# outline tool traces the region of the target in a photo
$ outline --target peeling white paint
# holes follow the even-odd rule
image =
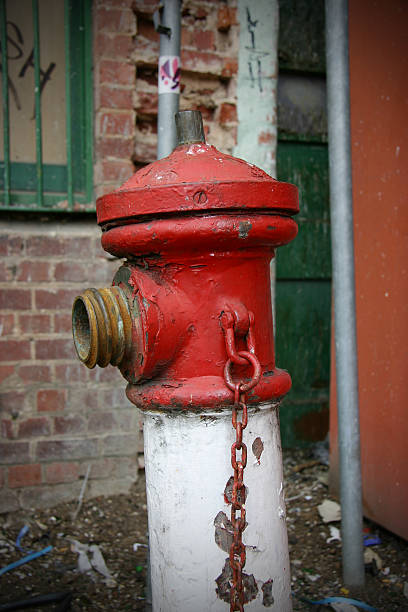
[[[217,597],[215,581],[221,573],[228,554],[215,543],[214,519],[220,511],[230,518],[230,505],[224,501],[224,489],[232,474],[230,451],[234,438],[230,411],[176,415],[144,413],[144,432],[153,604],[153,612],[190,612],[194,610],[213,612],[226,612],[230,605]],[[247,547],[246,574],[253,574],[257,585],[262,585],[272,579],[274,604],[266,609],[278,612],[291,612],[289,559],[283,495],[280,435],[276,409],[269,405],[264,405],[260,411],[249,410],[248,428],[243,433],[250,457],[252,442],[260,436],[264,445],[261,464],[254,465],[249,460],[245,470],[244,481],[248,491],[246,506],[248,524],[242,538]],[[256,598],[244,606],[248,612],[262,611],[266,608],[262,603],[263,594],[260,587]]]

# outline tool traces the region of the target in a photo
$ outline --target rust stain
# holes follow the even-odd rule
[[[264,449],[264,445],[260,437],[256,437],[252,445],[252,451],[257,460],[258,464],[260,464],[260,458],[262,453]]]
[[[221,573],[215,581],[217,585],[216,590],[217,596],[222,600],[230,604],[230,592],[232,581],[232,572],[229,561],[229,558],[227,558]],[[253,575],[249,575],[243,572],[242,574],[244,591],[244,602],[245,604],[255,599],[258,592],[258,587],[255,579]]]
[[[262,585],[263,598],[262,603],[265,607],[271,607],[274,603],[274,599],[272,595],[273,580],[271,579],[267,581]]]

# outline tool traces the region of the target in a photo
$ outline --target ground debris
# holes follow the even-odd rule
[[[24,554],[15,547],[16,540],[24,525],[30,526],[20,542],[25,551],[38,551],[52,544],[52,552],[5,574],[1,578],[0,604],[53,592],[72,592],[72,612],[108,610],[117,612],[145,610],[147,522],[143,472],[129,494],[86,500],[86,494],[76,522],[71,521],[78,502],[61,504],[53,508],[0,516],[0,565],[3,567],[19,559]],[[345,590],[342,580],[341,555],[341,542],[336,539],[326,542],[333,535],[328,524],[323,523],[317,508],[329,496],[325,482],[329,468],[320,462],[294,472],[294,467],[316,460],[313,449],[284,450],[285,493],[287,504],[287,521],[291,562],[293,605],[293,611],[319,610],[319,606],[310,606],[299,598],[318,600],[325,597],[346,595],[367,603],[381,612],[408,611],[408,543],[366,520],[365,528],[378,535],[381,543],[370,548],[381,560],[383,568],[379,568],[374,555],[370,553],[371,562],[366,565],[366,585],[364,589]],[[116,585],[109,588],[105,583],[106,577],[96,572],[82,573],[78,571],[78,553],[71,551],[72,538],[89,547],[97,546]],[[40,610],[52,612],[53,607],[47,606]],[[268,604],[269,590],[265,586]]]

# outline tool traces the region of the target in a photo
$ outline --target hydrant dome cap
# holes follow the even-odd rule
[[[222,153],[213,146],[201,143],[178,146],[169,156],[148,165],[138,171],[117,190],[98,199],[97,204],[98,222],[102,224],[116,219],[134,217],[149,214],[155,215],[165,212],[197,211],[220,209],[263,209],[294,215],[299,211],[298,190],[294,185],[278,181],[259,168],[240,159]]]

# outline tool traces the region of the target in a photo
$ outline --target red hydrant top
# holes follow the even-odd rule
[[[179,145],[167,158],[153,162],[137,172],[117,190],[98,199],[97,204],[97,215],[99,224],[131,217],[188,211],[192,213],[215,210],[240,210],[244,212],[249,209],[294,215],[299,211],[298,195],[297,188],[291,184],[277,181],[257,167],[244,161],[222,153],[213,146],[201,143]]]

